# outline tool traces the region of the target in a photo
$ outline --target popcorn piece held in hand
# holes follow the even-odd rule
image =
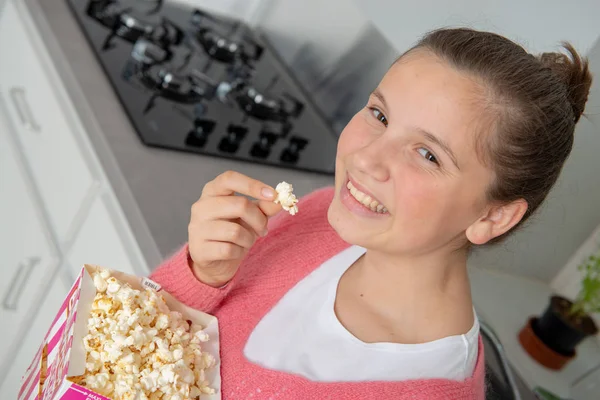
[[[287,182],[283,181],[276,186],[277,197],[274,201],[276,204],[279,203],[281,204],[283,209],[287,211],[292,215],[294,215],[299,211],[297,206],[298,200],[293,193],[293,186]]]
[[[111,276],[107,270],[101,270],[93,276],[97,292],[88,321],[88,334],[82,339],[86,352],[86,374],[77,377],[77,381],[91,389],[115,400],[199,399],[199,395],[216,392],[208,385],[205,372],[215,365],[215,358],[202,350],[202,344],[210,339],[202,327],[189,322],[178,312],[170,311],[161,295],[151,290],[137,290]]]

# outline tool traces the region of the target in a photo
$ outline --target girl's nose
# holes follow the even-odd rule
[[[386,153],[384,148],[377,140],[373,142],[354,153],[353,157],[355,166],[360,172],[371,177],[377,181],[384,182],[388,180],[390,176],[389,169],[386,162]]]

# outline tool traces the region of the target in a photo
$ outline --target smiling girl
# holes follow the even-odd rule
[[[192,208],[188,244],[162,266],[151,277],[186,304],[216,315],[220,320],[223,399],[484,399],[484,362],[477,317],[474,313],[466,265],[470,247],[503,239],[537,209],[554,184],[572,148],[575,124],[582,115],[591,83],[587,64],[568,43],[565,53],[545,53],[537,58],[509,40],[496,34],[465,29],[443,29],[430,33],[394,63],[363,107],[352,119],[339,137],[334,188],[321,189],[300,200],[298,216],[278,213],[282,206],[273,203],[274,188],[236,172],[226,172],[207,184]],[[255,203],[235,192],[254,197]]]

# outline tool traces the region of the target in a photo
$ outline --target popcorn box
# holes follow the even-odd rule
[[[22,379],[18,400],[82,400],[86,399],[105,400],[109,399],[69,380],[69,378],[83,375],[85,371],[86,353],[83,343],[84,336],[88,333],[87,322],[96,292],[92,276],[100,267],[85,264],[58,312],[37,353]],[[112,276],[138,290],[146,288],[161,292],[170,310],[180,312],[184,318],[205,327],[204,331],[209,334],[210,340],[202,345],[203,350],[213,355],[217,363],[207,373],[207,378],[216,393],[212,395],[202,395],[201,400],[221,400],[221,390],[218,321],[215,317],[186,306],[161,289],[160,285],[146,278],[142,278],[115,271],[109,270]]]

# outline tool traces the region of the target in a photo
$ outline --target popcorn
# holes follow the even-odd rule
[[[93,281],[97,291],[88,320],[88,334],[82,339],[86,353],[85,375],[73,378],[83,385],[98,393],[116,400],[171,400],[198,399],[202,394],[215,394],[206,378],[206,370],[214,367],[216,360],[212,355],[203,351],[202,344],[210,340],[203,327],[185,320],[180,312],[170,311],[161,295],[151,290],[140,291],[118,280],[105,270],[101,270],[93,275]]]
[[[277,185],[275,189],[277,193],[277,198],[273,201],[277,204],[280,203],[283,209],[287,211],[292,215],[298,214],[298,208],[297,206],[298,200],[293,193],[293,186],[287,182],[283,181]]]

